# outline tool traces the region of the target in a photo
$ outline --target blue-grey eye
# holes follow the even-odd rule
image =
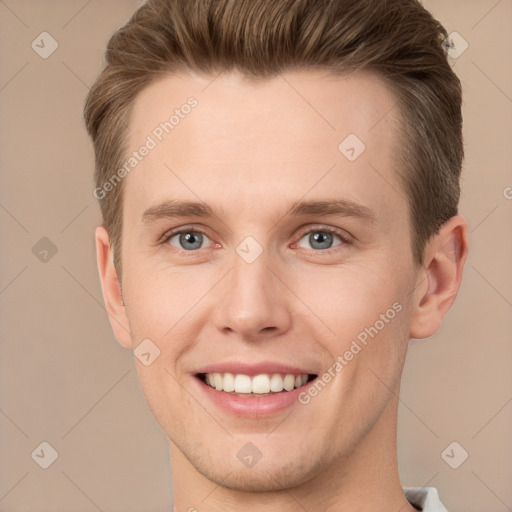
[[[326,231],[318,230],[308,232],[299,242],[299,245],[304,248],[310,248],[308,247],[304,247],[300,245],[300,244],[306,238],[312,249],[321,250],[329,249],[333,247],[333,241],[335,237],[339,239],[340,243],[334,245],[340,245],[342,241],[340,236],[330,232]]]
[[[169,244],[180,249],[189,250],[194,250],[202,248],[203,243],[208,237],[202,233],[195,231],[185,231],[180,233],[176,233],[169,237]],[[177,244],[173,243],[173,239],[177,239]]]

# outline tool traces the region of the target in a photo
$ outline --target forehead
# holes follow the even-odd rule
[[[269,79],[250,80],[236,73],[211,76],[183,73],[163,78],[144,89],[136,99],[129,121],[128,140],[129,154],[144,146],[151,147],[125,180],[125,209],[134,214],[169,198],[206,201],[214,204],[229,205],[237,215],[253,208],[264,214],[265,206],[289,203],[307,195],[325,196],[334,194],[372,206],[380,214],[407,207],[397,179],[396,166],[399,139],[396,123],[398,113],[393,95],[380,79],[369,73],[358,73],[345,77],[328,75],[317,71],[303,71],[283,74]]]

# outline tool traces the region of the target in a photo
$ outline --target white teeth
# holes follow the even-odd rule
[[[282,392],[283,390],[290,391],[307,383],[308,379],[308,374],[297,375],[289,374],[282,375],[280,374],[260,374],[253,377],[244,374],[220,373],[210,373],[205,375],[205,381],[209,386],[214,388],[219,391],[232,392],[246,394],[254,393],[255,394],[267,394],[271,392]]]
[[[278,374],[273,374],[270,380],[270,390],[274,392],[280,392],[284,389],[282,376]]]
[[[286,375],[284,380],[283,382],[283,386],[285,390],[290,391],[294,389],[295,379],[296,378],[292,375],[288,374],[289,375]]]
[[[227,392],[233,392],[235,389],[235,378],[233,374],[229,373],[225,373],[224,375],[223,384],[223,390]]]
[[[261,394],[265,393],[269,393],[271,389],[269,376],[265,374],[261,374],[253,377],[252,382],[252,392]]]
[[[244,375],[239,374],[235,376],[234,387],[234,391],[238,393],[252,393],[252,384],[250,376]],[[220,374],[216,374],[221,378]]]
[[[222,378],[221,374],[215,373],[213,374],[214,380],[214,384],[216,389],[220,391],[221,390],[223,389],[223,376]]]

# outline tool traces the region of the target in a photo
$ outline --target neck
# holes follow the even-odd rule
[[[174,479],[174,512],[233,512],[242,510],[246,512],[262,512],[270,510],[279,510],[285,512],[365,512],[369,510],[378,510],[382,512],[418,512],[405,498],[399,478],[396,450],[396,425],[398,398],[398,391],[389,402],[380,418],[352,450],[337,459],[330,465],[324,468],[313,478],[294,488],[268,492],[249,492],[230,489],[212,482],[199,473],[195,469],[174,444],[170,442],[170,450]]]

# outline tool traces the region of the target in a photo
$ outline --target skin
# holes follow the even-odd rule
[[[102,226],[96,229],[97,257],[106,307],[117,341],[131,350],[148,337],[160,348],[161,355],[148,367],[135,358],[140,384],[154,416],[168,436],[173,470],[175,511],[299,511],[369,511],[410,512],[416,509],[405,499],[399,479],[396,452],[397,409],[401,375],[410,338],[425,338],[435,333],[458,293],[467,252],[467,222],[459,214],[448,221],[426,247],[424,266],[415,266],[410,246],[408,204],[398,182],[394,158],[400,139],[396,126],[397,112],[392,94],[377,77],[366,73],[337,77],[304,69],[254,83],[233,72],[217,77],[183,73],[158,80],[138,95],[130,121],[129,151],[137,149],[156,126],[193,95],[199,104],[124,180],[122,293],[113,263],[108,234]],[[276,361],[324,373],[364,329],[372,325],[397,301],[403,308],[306,406],[298,403],[268,418],[241,418],[220,409],[200,391],[194,374],[201,365],[226,361]],[[348,199],[374,210],[376,221],[338,215],[305,215],[293,218],[287,213],[293,200]],[[140,219],[147,208],[168,199],[206,202],[216,210],[218,217],[162,218],[147,224]],[[199,249],[185,250],[178,236],[163,241],[165,232],[182,226],[207,233]],[[351,132],[365,143],[367,149],[352,163],[341,154],[337,146]],[[250,235],[264,250],[254,262],[248,264],[235,250]],[[330,249],[322,249],[309,238],[326,226],[339,230],[349,241],[333,236]],[[263,454],[257,464],[247,469],[236,454],[249,441]]]

